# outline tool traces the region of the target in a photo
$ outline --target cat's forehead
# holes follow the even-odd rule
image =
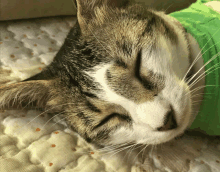
[[[165,20],[162,16],[164,14],[157,14],[159,13],[152,10],[142,10],[141,8],[133,7],[129,9],[117,10],[113,12],[106,12],[106,10],[104,14],[96,12],[96,17],[88,30],[90,35],[96,39],[98,44],[102,44],[101,46],[110,51],[113,56],[118,56],[128,55],[133,56],[138,53],[139,50],[143,48],[152,47],[161,36],[165,36],[167,39],[171,40],[172,43],[177,44],[177,35],[174,30],[171,24]]]
[[[137,11],[137,8],[136,10],[130,11],[126,10],[116,11],[115,12],[110,14],[106,14],[106,16],[98,16],[94,19],[98,22],[94,25],[91,25],[93,31],[98,31],[95,33],[97,33],[102,36],[100,39],[105,38],[105,36],[107,36],[111,37],[111,40],[114,40],[118,42],[126,40],[126,41],[130,41],[134,44],[136,44],[140,42],[140,38],[148,37],[152,38],[153,34],[145,34],[153,31],[153,23],[154,25],[157,21],[158,23],[159,16],[150,11]],[[104,19],[100,21],[100,17]],[[153,17],[153,21],[152,23],[152,19]]]

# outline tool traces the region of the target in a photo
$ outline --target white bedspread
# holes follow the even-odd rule
[[[145,171],[150,172],[171,171],[210,172],[220,172],[220,138],[204,136],[199,136],[190,132],[181,139],[159,146],[149,147],[136,149],[140,146],[131,147],[121,152],[117,153],[117,151],[96,150],[75,133],[67,128],[58,118],[51,119],[51,116],[45,112],[18,110],[14,111],[4,111],[0,112],[0,172],[83,172],[132,172]],[[27,78],[41,71],[44,67],[50,63],[62,44],[68,32],[75,22],[75,17],[58,17],[56,18],[50,18],[3,22],[0,23],[0,60],[1,70],[9,70],[8,74],[4,76],[0,76],[5,82],[10,83]],[[37,116],[42,113],[44,115]]]

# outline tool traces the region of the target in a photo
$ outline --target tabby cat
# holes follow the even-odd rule
[[[195,39],[190,35],[178,21],[162,12],[146,9],[136,5],[130,6],[127,1],[118,2],[113,0],[76,0],[77,6],[77,22],[68,35],[63,45],[51,64],[38,74],[21,82],[0,87],[0,101],[2,109],[37,108],[45,110],[52,110],[54,114],[61,113],[73,130],[78,133],[89,142],[104,146],[124,143],[153,144],[158,144],[166,142],[184,133],[194,117],[192,112],[199,109],[199,105],[195,106],[192,105],[193,98],[190,90],[204,84],[204,79],[202,79],[190,89],[187,82],[188,76],[199,69],[203,64],[201,57],[189,73],[190,65],[200,51]],[[195,93],[202,93],[202,88]],[[202,94],[195,99],[202,99]],[[205,72],[201,70],[198,74]]]

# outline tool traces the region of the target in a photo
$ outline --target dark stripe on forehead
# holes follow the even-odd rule
[[[87,101],[86,104],[87,107],[91,110],[98,113],[101,113],[101,110],[96,107],[96,106],[91,103],[92,102]]]
[[[148,19],[147,24],[142,34],[143,37],[145,34],[152,35],[153,32],[157,30],[164,33],[161,33],[165,35],[174,43],[177,43],[178,39],[177,34],[175,32],[173,27],[169,25],[170,24],[166,22],[162,17],[157,15],[157,14],[150,12],[149,15],[150,17]],[[155,29],[155,30],[153,29],[154,27]]]
[[[169,25],[164,19],[161,19],[161,23],[163,26],[165,30],[165,33],[164,33],[172,42],[176,44],[178,41],[178,37],[174,30],[174,28]]]
[[[83,92],[81,93],[88,97],[93,98],[98,98],[95,94],[88,92]]]
[[[132,45],[130,43],[126,42],[125,41],[122,45],[122,49],[125,54],[129,54],[129,56],[132,52]]]
[[[126,39],[123,35],[121,39],[122,41],[121,42],[117,41],[116,42],[117,48],[118,46],[121,50],[122,48],[123,53],[125,54],[129,54],[129,56],[132,52],[132,43],[131,43],[127,41],[126,40]]]
[[[119,60],[116,60],[116,64],[119,66],[124,68],[125,70],[127,68],[127,64],[123,61],[121,59],[117,59]]]
[[[85,114],[82,112],[81,112],[77,114],[77,118],[78,117],[83,120],[86,125],[90,125],[91,124],[91,120],[90,117],[89,117]]]
[[[155,16],[151,16],[153,17],[149,20],[148,21],[147,26],[145,28],[143,33],[142,34],[143,37],[147,32],[147,34],[151,34],[153,31],[153,30],[152,26],[155,25],[156,21],[156,20]]]

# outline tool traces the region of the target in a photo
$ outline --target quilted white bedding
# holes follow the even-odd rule
[[[169,171],[178,172],[188,171],[193,172],[220,172],[220,138],[200,135],[194,132],[189,132],[182,138],[161,146],[151,147],[139,147],[139,145],[129,147],[123,151],[117,152],[124,149],[118,149],[114,151],[106,151],[107,149],[98,150],[84,141],[82,138],[72,131],[58,118],[53,118],[45,112],[41,112],[32,110],[28,111],[21,110],[11,111],[4,111],[0,112],[0,172],[83,172],[140,172],[138,171],[157,172]],[[44,67],[50,63],[62,44],[68,32],[75,22],[75,17],[58,17],[56,18],[50,18],[3,22],[0,23],[0,74],[1,82],[10,83],[25,79],[41,71]],[[8,71],[8,73],[1,76],[1,70]],[[37,116],[42,113],[44,115]]]

